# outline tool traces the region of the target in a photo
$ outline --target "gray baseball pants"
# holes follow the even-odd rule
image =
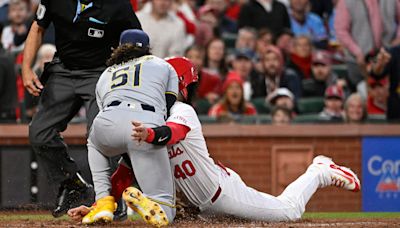
[[[128,154],[132,164],[136,179],[141,189],[146,196],[170,205],[175,205],[175,190],[166,146],[158,146],[143,142],[139,143],[131,139],[132,129],[131,120],[141,121],[147,127],[156,127],[165,124],[164,116],[159,113],[142,110],[140,104],[136,103],[128,107],[126,102],[122,102],[119,106],[106,108],[98,114],[93,123],[88,140],[88,158],[91,171],[97,200],[103,197],[110,195],[111,187],[110,178],[112,173],[108,157],[119,155],[124,153]],[[163,205],[161,205],[171,222],[175,216],[175,208]]]

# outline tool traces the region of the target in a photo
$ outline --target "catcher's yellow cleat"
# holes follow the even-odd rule
[[[114,215],[115,214],[113,214],[116,209],[116,204],[113,196],[106,196],[96,201],[94,205],[91,207],[91,211],[82,219],[82,224],[86,224],[86,225],[102,223],[108,223],[112,222]]]
[[[126,202],[127,206],[138,213],[147,224],[153,225],[159,227],[168,225],[169,221],[164,211],[161,207],[159,203],[153,201],[148,198],[139,190],[133,187],[129,187],[124,190],[122,197]]]

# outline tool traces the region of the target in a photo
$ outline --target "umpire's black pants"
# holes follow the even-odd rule
[[[59,133],[66,129],[68,123],[77,113],[84,103],[87,117],[87,129],[89,130],[94,119],[98,112],[95,93],[95,89],[98,79],[106,66],[92,69],[76,70],[69,70],[62,64],[58,58],[55,58],[45,69],[44,75],[48,74],[48,79],[43,90],[39,101],[38,112],[33,118],[29,128],[29,136],[30,142],[37,156],[39,163],[45,170],[48,176],[49,180],[57,186],[78,172],[78,168],[76,164],[70,157],[67,152],[67,147]]]

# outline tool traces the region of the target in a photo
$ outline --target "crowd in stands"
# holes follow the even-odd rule
[[[309,122],[355,123],[400,121],[400,0],[387,1],[381,0],[143,0],[131,0],[132,6],[142,24],[143,30],[150,35],[152,54],[161,57],[183,55],[192,60],[199,75],[199,82],[189,87],[189,101],[195,108],[203,122],[227,122],[283,124]],[[40,0],[0,0],[0,122],[29,122],[36,111],[38,99],[29,95],[23,88],[20,67],[23,60],[21,52]],[[44,38],[45,44],[40,48],[34,68],[38,75],[42,72],[46,62],[50,61],[56,50],[54,43],[54,29],[50,26]]]

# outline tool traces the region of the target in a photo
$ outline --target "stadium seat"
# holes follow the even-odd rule
[[[271,108],[269,104],[270,103],[265,102],[265,98],[256,98],[252,100],[251,101],[251,102],[255,107],[257,111],[258,114],[269,114],[271,112]]]
[[[379,123],[387,123],[386,116],[384,115],[368,115],[368,117],[366,121],[368,123],[378,124]]]
[[[257,124],[258,122],[258,116],[256,115],[252,116],[248,116],[244,115],[239,122],[239,123],[244,124]]]
[[[338,65],[332,65],[332,71],[338,75],[340,79],[341,78],[346,78],[348,77],[348,73],[347,66],[344,64],[340,64]]]
[[[266,114],[262,115],[246,116],[243,116],[239,122],[239,123],[244,124],[270,124],[271,122],[271,115],[267,115]]]
[[[211,105],[207,99],[201,99],[196,101],[195,100],[194,105],[193,105],[198,115],[207,115],[209,110],[211,107]]]
[[[237,36],[237,34],[233,33],[223,33],[222,36],[222,38],[225,44],[225,48],[228,49],[233,49],[235,48],[235,44]]]
[[[308,98],[302,98],[298,100],[298,107],[299,113],[303,114],[307,114],[318,113],[322,111],[324,106],[324,98],[322,97],[312,97]]]
[[[293,122],[296,123],[317,123],[321,122],[321,119],[319,118],[319,114],[306,114],[302,115],[299,115],[294,118]]]
[[[272,120],[271,114],[270,116],[269,114],[267,115],[263,114],[265,115],[258,115],[258,123],[261,124],[271,124]]]
[[[204,124],[210,124],[217,123],[217,121],[215,117],[211,117],[207,115],[200,115],[198,116],[201,123]]]

